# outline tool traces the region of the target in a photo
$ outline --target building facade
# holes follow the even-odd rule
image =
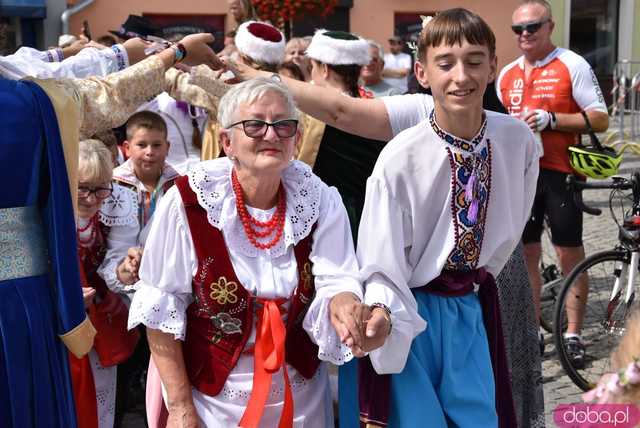
[[[145,15],[164,28],[188,28],[192,26],[211,29],[221,45],[223,33],[236,25],[227,14],[228,0],[126,0],[0,0],[0,33],[4,34],[5,46],[0,46],[0,53],[7,53],[22,45],[44,48],[56,44],[58,35],[63,31],[61,16],[66,8],[86,4],[85,8],[69,17],[67,24],[70,33],[78,34],[84,21],[89,22],[94,38],[119,28],[129,14]],[[519,0],[503,0],[498,3],[479,0],[459,0],[454,2],[443,0],[339,0],[334,13],[327,18],[309,17],[292,24],[291,35],[310,35],[315,28],[323,28],[347,30],[378,41],[388,49],[387,40],[393,34],[401,34],[408,40],[421,29],[419,15],[430,15],[451,7],[465,7],[483,16],[496,33],[499,66],[505,65],[519,55],[514,35],[510,31],[511,16]],[[551,0],[555,25],[553,39],[558,46],[567,47],[583,55],[596,71],[605,95],[610,91],[612,71],[616,63],[622,60],[640,61],[640,24],[640,0]]]
[[[310,35],[315,28],[339,29],[355,32],[363,37],[377,40],[387,49],[387,39],[396,32],[401,32],[409,37],[419,24],[419,14],[432,14],[440,10],[456,6],[467,8],[483,16],[495,31],[497,39],[497,54],[501,65],[508,63],[519,53],[509,26],[513,9],[517,6],[519,0],[503,0],[504,7],[496,8],[493,2],[473,0],[462,0],[454,2],[443,0],[339,0],[338,6],[332,16],[326,19],[312,18],[293,23],[292,35]],[[106,34],[108,30],[117,29],[126,19],[129,14],[145,15],[157,21],[161,17],[163,25],[177,25],[186,20],[185,13],[191,17],[198,16],[215,26],[218,35],[235,26],[232,18],[226,16],[228,7],[226,0],[182,0],[178,2],[167,0],[94,0],[93,4],[70,18],[71,33],[78,34],[85,19],[90,23],[94,37]]]

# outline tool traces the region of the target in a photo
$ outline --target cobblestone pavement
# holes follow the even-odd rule
[[[559,404],[580,402],[582,391],[573,384],[562,368],[556,354],[551,334],[545,334],[546,346],[543,362],[543,382],[544,386],[546,419],[547,427],[555,427],[553,420],[553,411]],[[618,230],[609,213],[609,190],[589,190],[584,192],[584,200],[588,205],[600,208],[604,211],[601,216],[592,216],[585,214],[584,219],[584,232],[583,237],[586,256],[595,252],[613,248],[617,241]],[[618,174],[628,177],[631,172],[640,167],[640,158],[625,154],[625,159]],[[603,358],[600,363],[604,364],[606,362]],[[601,352],[603,356],[608,352]]]

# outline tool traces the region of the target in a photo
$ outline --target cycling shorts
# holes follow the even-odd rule
[[[564,247],[582,247],[583,212],[577,207],[573,198],[573,192],[567,190],[566,179],[568,174],[554,170],[540,169],[534,201],[530,217],[525,227],[522,238],[524,244],[540,243],[544,224],[545,216],[551,233],[551,240],[554,245]]]

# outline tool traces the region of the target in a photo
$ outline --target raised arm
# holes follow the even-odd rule
[[[283,76],[279,76],[291,91],[299,108],[306,113],[329,125],[333,126],[346,132],[377,140],[388,141],[393,137],[388,115],[384,103],[379,99],[364,99],[348,97],[335,90],[330,90]],[[232,61],[227,61],[228,66],[239,79],[244,80],[257,77],[270,77],[271,73],[255,70],[243,64]]]
[[[173,68],[169,69],[165,74],[165,91],[173,98],[207,110],[209,116],[215,118],[220,99],[231,86],[219,79],[219,73],[212,70],[206,66],[202,65],[197,67],[193,67],[189,73]]]
[[[165,86],[164,75],[165,71],[174,64],[176,56],[176,48],[170,47],[156,55],[150,57],[131,67],[103,78],[94,77],[85,79],[73,79],[59,83],[67,90],[71,91],[74,98],[80,101],[81,126],[80,130],[81,136],[91,136],[100,131],[118,126],[125,122],[128,118],[141,104],[162,92]],[[213,67],[218,66],[218,59],[207,44],[213,41],[212,36],[207,34],[196,34],[185,37],[181,42],[187,50],[187,55],[185,59],[193,64],[206,64]]]

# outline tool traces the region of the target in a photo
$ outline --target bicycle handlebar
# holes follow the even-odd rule
[[[587,189],[629,190],[633,189],[633,182],[627,179],[619,177],[611,181],[593,182],[588,182],[577,180],[575,176],[571,175],[568,175],[566,181],[567,185],[569,189],[578,192]]]
[[[588,214],[596,216],[601,215],[602,209],[591,207],[585,204],[582,197],[582,190],[587,189],[597,189],[626,190],[633,189],[634,185],[634,181],[621,178],[614,178],[613,180],[604,182],[588,182],[576,179],[576,177],[572,175],[568,175],[566,181],[568,189],[573,192],[574,201],[577,207],[582,211]]]

